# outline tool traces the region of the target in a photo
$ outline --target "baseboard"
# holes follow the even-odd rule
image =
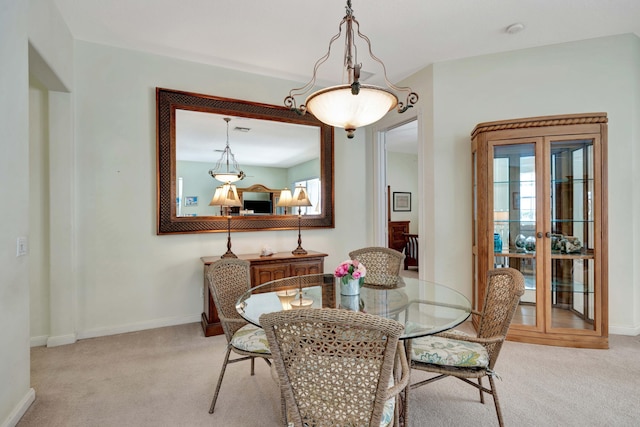
[[[78,332],[77,339],[83,339],[99,337],[139,331],[163,327],[179,325],[189,323],[200,323],[200,313],[187,316],[158,319],[129,324],[110,327],[100,328]]]
[[[77,334],[68,334],[66,335],[55,336],[47,338],[47,347],[54,347],[63,345],[74,344],[77,340]]]
[[[633,336],[640,335],[640,326],[632,327],[619,326],[615,326],[609,325],[609,334],[618,335],[622,335]]]
[[[39,336],[35,337],[31,337],[30,340],[30,347],[33,347],[46,346],[48,338],[48,336]]]
[[[10,414],[8,418],[0,425],[0,427],[15,427],[30,406],[35,400],[35,390],[32,388],[30,388],[25,396],[18,404]]]

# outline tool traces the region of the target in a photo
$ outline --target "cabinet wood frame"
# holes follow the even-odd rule
[[[538,237],[536,247],[541,248],[535,255],[509,253],[508,257],[536,257],[536,326],[512,323],[507,339],[515,341],[560,346],[590,348],[608,348],[608,284],[607,203],[607,113],[588,113],[538,117],[482,123],[478,124],[472,132],[472,204],[474,211],[472,218],[472,268],[474,309],[481,310],[486,284],[487,271],[493,267],[495,260],[493,245],[494,219],[493,180],[493,159],[494,147],[529,142],[535,144],[536,208],[535,233],[542,233],[542,237]],[[552,254],[551,245],[546,244],[546,226],[551,223],[551,211],[546,204],[551,186],[550,146],[552,141],[573,140],[588,139],[593,141],[594,162],[593,175],[594,249],[594,254]],[[591,259],[594,264],[594,330],[553,327],[551,314],[552,306],[550,285],[552,259]],[[473,318],[475,326],[478,319]]]

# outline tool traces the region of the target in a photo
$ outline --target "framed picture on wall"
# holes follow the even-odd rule
[[[197,206],[198,204],[198,197],[196,196],[186,196],[185,199],[184,205],[187,206]]]
[[[393,212],[407,212],[411,211],[411,192],[393,192]]]

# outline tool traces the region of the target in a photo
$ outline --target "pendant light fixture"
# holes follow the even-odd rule
[[[351,0],[347,0],[346,13],[339,26],[339,32],[331,38],[328,51],[325,55],[316,61],[311,79],[305,86],[291,90],[284,101],[284,105],[302,115],[309,111],[322,122],[332,126],[345,128],[348,138],[353,138],[356,128],[368,125],[377,121],[394,107],[401,114],[418,102],[418,95],[408,87],[397,87],[388,80],[384,63],[372,53],[370,38],[360,32],[359,23],[353,15]],[[331,46],[342,34],[343,25],[346,25],[344,63],[348,83],[330,87],[317,91],[308,96],[305,102],[298,107],[295,96],[304,96],[311,91],[315,84],[319,67],[329,58],[331,51]],[[362,64],[358,62],[357,49],[354,39],[356,35],[367,43],[369,56],[381,65],[385,82],[388,88],[365,84],[359,82]],[[402,102],[398,100],[397,92],[406,93],[406,99]],[[354,23],[357,28],[354,32]]]
[[[226,117],[224,118],[227,127],[226,132],[226,145],[219,160],[217,162],[213,169],[209,169],[209,174],[215,179],[224,183],[232,183],[244,179],[245,175],[243,171],[241,171],[239,165],[230,149],[229,142],[229,123],[232,118]]]

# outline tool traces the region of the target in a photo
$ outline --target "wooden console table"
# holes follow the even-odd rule
[[[308,251],[307,255],[294,255],[289,252],[278,252],[270,256],[262,257],[258,254],[248,254],[238,255],[239,259],[250,261],[250,268],[251,286],[254,287],[272,280],[301,275],[324,273],[324,259],[328,254],[312,251]],[[206,276],[206,268],[213,262],[221,258],[218,256],[200,257],[204,265],[204,310],[202,314],[201,322],[205,336],[220,335],[223,331],[209,288]]]

